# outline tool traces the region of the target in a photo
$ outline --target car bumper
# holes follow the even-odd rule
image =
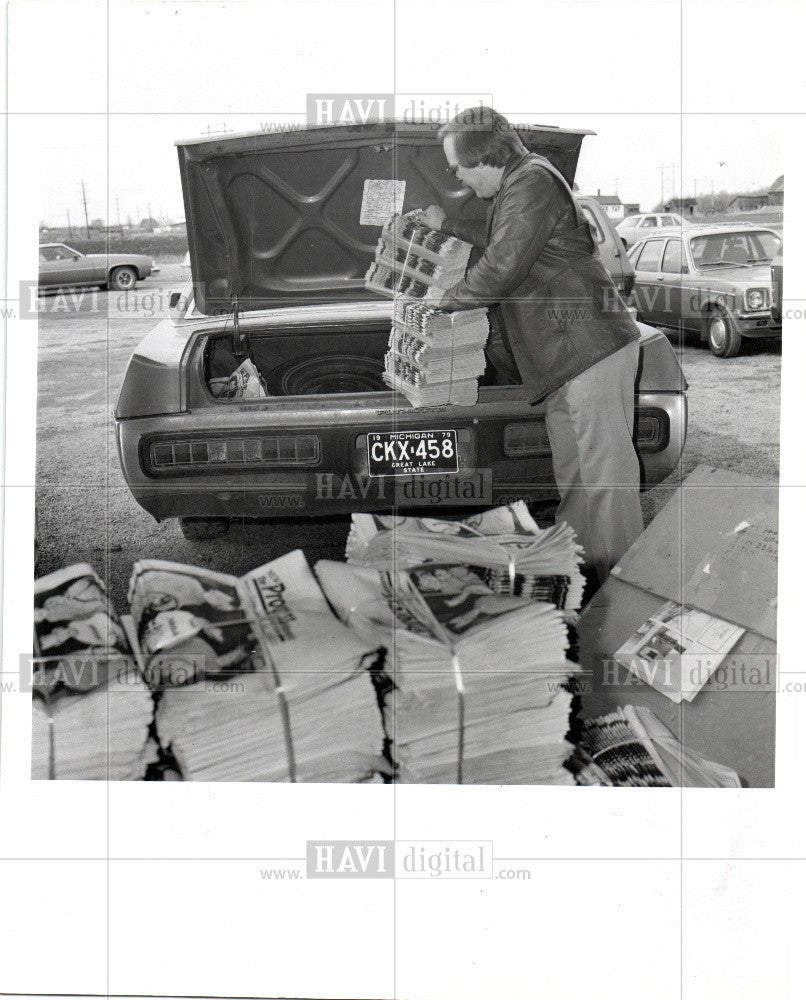
[[[738,313],[735,317],[737,327],[742,336],[748,338],[781,336],[782,328],[780,320],[775,321],[770,312],[762,313],[747,313]]]
[[[529,502],[545,502],[557,497],[541,408],[523,404],[464,409],[453,419],[443,411],[438,417],[410,410],[384,416],[367,415],[357,424],[353,414],[349,423],[310,418],[306,426],[283,418],[282,410],[268,419],[267,411],[245,408],[224,412],[218,407],[203,412],[117,420],[118,448],[123,474],[136,501],[158,520],[184,516],[240,518],[311,517],[404,507],[452,508],[487,506],[523,499]],[[286,439],[308,435],[318,437],[317,462],[309,468],[276,468],[226,472],[210,469],[155,470],[149,466],[150,446],[168,441],[197,441],[224,436],[251,436],[277,435]],[[368,475],[366,432],[388,428],[400,430],[450,426],[458,430],[460,454],[458,474],[372,477]],[[643,486],[653,486],[668,477],[678,464],[686,436],[687,404],[684,392],[641,393],[637,401],[639,445]],[[539,444],[522,457],[503,445],[508,425],[531,426]]]

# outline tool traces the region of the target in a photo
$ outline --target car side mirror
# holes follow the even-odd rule
[[[80,259],[80,255],[76,254],[74,254],[72,258],[72,259],[77,261],[78,260]]]
[[[687,265],[682,265],[680,271],[681,274],[687,274],[689,273],[689,269]]]

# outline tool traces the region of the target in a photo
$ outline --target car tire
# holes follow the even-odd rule
[[[108,287],[114,290],[121,291],[128,291],[133,289],[136,285],[138,278],[137,272],[134,267],[126,266],[115,267],[111,272],[109,276]]]
[[[740,352],[742,341],[741,334],[736,327],[734,322],[727,311],[721,308],[716,308],[707,315],[705,320],[706,328],[706,339],[713,354],[718,357],[727,358],[736,356]]]
[[[224,536],[229,529],[230,521],[226,518],[181,517],[179,521],[184,539],[192,541],[205,541]]]

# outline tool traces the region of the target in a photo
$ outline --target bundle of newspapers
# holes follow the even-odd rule
[[[566,685],[576,666],[565,659],[567,632],[559,611],[551,605],[496,594],[468,567],[431,563],[405,572],[324,560],[315,565],[316,576],[339,617],[369,643],[382,647],[386,659],[376,676],[388,748],[397,781],[423,783],[498,783],[573,784],[573,777],[563,765],[573,748],[566,740],[571,697]]]
[[[370,647],[332,615],[301,550],[296,550],[239,578],[194,567],[156,561],[136,563],[130,585],[129,599],[144,672],[153,685],[161,688],[155,724],[161,745],[171,750],[186,780],[349,782],[371,780],[383,767],[383,736],[374,690],[365,662]]]
[[[684,747],[652,712],[645,707],[628,705],[604,716],[584,722],[578,748],[584,761],[577,776],[579,784],[599,784],[623,786],[704,787],[741,787],[741,782],[737,774],[729,768],[701,757],[689,748]]]
[[[393,321],[385,363],[385,382],[406,396],[414,407],[450,403],[470,406],[478,399],[478,379],[485,371],[484,349],[489,331],[486,310],[479,309],[450,313],[431,308],[418,301],[427,295],[437,301],[451,287],[464,277],[472,247],[460,239],[422,225],[409,216],[395,216],[384,226],[374,259],[364,281],[367,289],[395,298]]]
[[[460,521],[374,514],[353,514],[345,555],[349,563],[383,569],[416,567],[429,562],[455,566],[468,565],[493,592],[547,602],[569,612],[577,611],[581,605],[584,583],[579,567],[583,554],[572,529],[564,523],[540,530],[522,500],[509,505],[492,509]]]
[[[157,759],[157,745],[148,733],[153,717],[152,695],[138,669],[122,623],[113,610],[102,581],[88,564],[79,564],[58,571],[34,581],[34,653],[32,663],[32,778],[41,779],[129,780],[143,778],[149,764]]]
[[[486,364],[484,348],[490,331],[485,308],[449,313],[399,299],[395,303],[388,351],[385,357],[385,381],[392,387],[402,392],[414,406],[447,404],[472,405],[478,400],[478,379],[484,372]]]
[[[403,296],[409,299],[423,298],[427,294],[440,296],[464,276],[472,248],[470,244],[417,222],[410,216],[393,216],[383,228],[376,250],[375,259],[365,277],[365,287],[389,297]]]

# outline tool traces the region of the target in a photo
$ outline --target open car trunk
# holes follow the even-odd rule
[[[292,328],[286,330],[274,328],[264,333],[254,331],[248,339],[248,357],[257,369],[269,397],[304,396],[393,392],[383,380],[384,356],[388,349],[389,323],[346,330],[344,324],[325,325],[304,331]],[[204,372],[208,387],[232,375],[244,359],[235,354],[232,338],[226,334],[209,338],[204,352]],[[493,380],[489,372],[478,381],[482,386]],[[220,400],[225,398],[217,388],[211,393]]]

